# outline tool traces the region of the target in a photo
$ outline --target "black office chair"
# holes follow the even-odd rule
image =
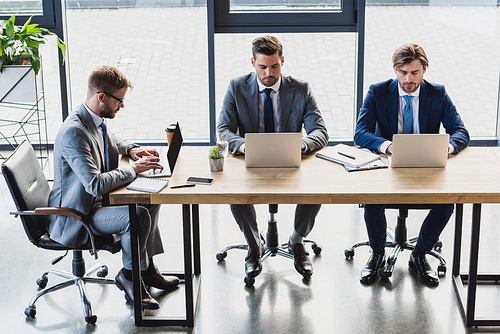
[[[260,232],[260,237],[265,250],[261,260],[263,261],[270,256],[272,257],[279,255],[286,258],[293,259],[293,255],[288,252],[288,242],[279,244],[276,214],[278,211],[278,204],[269,204],[269,209],[270,217],[268,221],[268,228],[265,236],[263,231]],[[220,262],[224,260],[227,256],[227,251],[234,249],[248,250],[248,245],[244,244],[228,245],[216,254],[216,259]],[[309,239],[304,239],[303,243],[310,243],[314,254],[318,255],[322,252],[322,247],[314,241]],[[255,278],[246,276],[244,280],[247,286],[252,287],[255,281]]]
[[[408,210],[429,210],[431,206],[425,205],[387,205],[386,209],[395,209],[399,210],[396,227],[393,231],[388,225],[387,230],[387,235],[389,239],[386,244],[386,247],[394,248],[387,260],[384,269],[380,275],[383,280],[389,279],[392,275],[399,253],[405,249],[414,250],[418,236],[415,236],[408,239],[407,236],[406,220],[408,216]],[[443,276],[446,272],[446,260],[438,253],[436,251],[442,249],[442,242],[438,241],[434,246],[434,250],[426,253],[436,258],[440,263],[438,266],[437,271],[439,276]],[[344,254],[347,260],[351,259],[354,256],[355,248],[362,246],[369,246],[369,241],[360,241],[345,249]]]
[[[73,250],[72,273],[58,270],[47,270],[36,282],[41,290],[33,297],[24,312],[27,317],[36,317],[36,301],[45,294],[73,285],[78,287],[86,322],[90,324],[95,324],[97,320],[96,316],[92,314],[91,304],[85,288],[85,283],[114,284],[114,280],[104,278],[108,272],[107,266],[101,263],[95,265],[86,272],[85,263],[82,254],[82,250],[89,250],[91,254],[98,258],[97,253],[98,249],[104,249],[116,254],[121,248],[119,238],[113,236],[101,237],[94,237],[89,228],[82,219],[83,215],[75,210],[57,207],[47,207],[50,188],[46,178],[41,168],[33,148],[29,142],[23,141],[16,149],[9,158],[2,163],[2,172],[17,208],[17,212],[11,212],[11,215],[20,216],[22,224],[30,242],[40,248],[61,251],[66,251],[66,253],[52,261],[53,265],[62,260],[69,250]],[[53,214],[70,216],[79,220],[89,234],[89,242],[77,248],[68,247],[51,240],[46,227],[48,216]],[[49,273],[65,278],[63,282],[47,287]],[[95,273],[99,277],[90,277]]]

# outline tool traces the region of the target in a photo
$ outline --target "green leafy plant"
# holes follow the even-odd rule
[[[224,157],[223,154],[223,153],[218,146],[214,146],[210,148],[209,153],[209,158],[212,159],[220,159]]]
[[[39,71],[41,64],[39,49],[40,44],[45,44],[46,40],[45,35],[54,35],[53,33],[44,28],[38,27],[38,24],[30,24],[31,16],[22,27],[15,25],[15,16],[12,17],[5,21],[0,21],[0,72],[2,72],[5,65],[23,65],[30,64],[37,75]],[[66,44],[56,35],[59,50],[60,49],[64,58],[66,57]]]

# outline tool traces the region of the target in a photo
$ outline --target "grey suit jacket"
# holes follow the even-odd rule
[[[313,151],[325,146],[328,141],[327,129],[316,102],[308,83],[288,76],[282,75],[280,90],[280,122],[279,127],[281,132],[301,132],[304,125],[307,136],[302,139],[307,145],[308,149],[304,153],[309,154]],[[252,73],[232,79],[227,90],[218,122],[218,130],[225,129],[229,130],[228,144],[230,152],[236,155],[238,149],[244,142],[244,134],[259,132],[258,97],[258,86],[256,73]]]
[[[54,145],[54,183],[49,198],[49,206],[73,208],[87,216],[92,208],[101,205],[103,195],[125,184],[133,179],[133,174],[127,169],[118,168],[119,154],[126,154],[126,149],[131,143],[121,139],[113,134],[108,135],[108,148],[110,159],[110,172],[105,172],[105,160],[104,151],[101,146],[98,131],[89,113],[82,103],[64,122],[57,134]],[[73,247],[78,246],[86,242],[88,237],[86,231],[75,218],[64,216],[50,216],[48,229],[51,240]]]

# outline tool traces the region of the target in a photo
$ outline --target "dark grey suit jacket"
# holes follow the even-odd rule
[[[281,132],[301,132],[304,125],[307,136],[302,139],[307,145],[308,149],[304,154],[309,154],[313,151],[325,146],[328,141],[327,129],[316,102],[308,83],[288,76],[282,75],[279,97],[280,103],[280,121],[279,128]],[[258,97],[259,92],[256,73],[252,73],[232,79],[227,90],[218,122],[218,130],[229,129],[228,143],[230,152],[236,155],[238,149],[244,142],[245,133],[254,133],[259,132]]]
[[[93,207],[100,205],[102,196],[119,187],[133,180],[133,175],[128,169],[118,168],[118,162],[119,154],[126,154],[127,146],[134,145],[129,142],[121,139],[113,134],[109,134],[108,147],[110,158],[110,172],[105,172],[105,164],[104,151],[101,146],[98,131],[89,113],[82,103],[64,122],[57,134],[54,145],[54,185],[49,197],[49,206],[73,208],[87,216]],[[87,242],[87,232],[75,218],[64,216],[50,216],[48,231],[51,239],[68,246],[77,246]]]

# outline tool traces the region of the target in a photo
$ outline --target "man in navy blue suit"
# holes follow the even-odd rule
[[[453,103],[442,85],[433,84],[423,79],[429,63],[423,48],[415,44],[405,44],[396,50],[392,57],[393,65],[397,78],[371,85],[361,109],[355,131],[354,141],[357,145],[368,148],[379,153],[392,153],[392,135],[400,133],[439,133],[441,123],[450,137],[448,154],[457,154],[469,144],[469,135]],[[415,248],[410,255],[409,267],[416,271],[420,280],[430,286],[438,285],[439,281],[426,259],[426,253],[432,249],[453,212],[453,204],[432,205],[429,213],[422,224]],[[386,228],[385,205],[364,204],[364,216],[370,243],[373,252],[361,273],[361,283],[370,283],[376,280],[385,261]]]

